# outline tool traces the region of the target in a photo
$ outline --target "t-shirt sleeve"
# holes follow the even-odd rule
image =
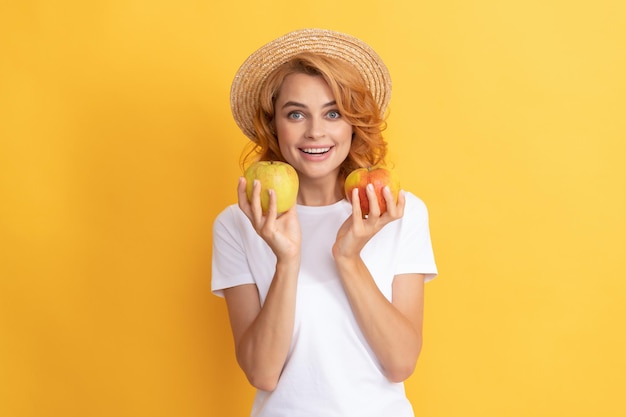
[[[254,279],[249,269],[241,235],[241,229],[238,217],[238,206],[229,206],[215,219],[213,227],[212,266],[211,288],[212,293],[223,298],[223,289],[235,286],[254,283]]]
[[[413,194],[406,192],[406,198],[407,198],[404,216],[402,220],[402,224],[401,241],[399,246],[400,254],[396,274],[419,273],[425,275],[425,281],[429,281],[437,276],[438,270],[435,261],[430,234],[428,210],[424,202]]]

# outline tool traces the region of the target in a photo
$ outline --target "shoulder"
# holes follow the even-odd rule
[[[213,225],[214,230],[218,230],[222,229],[228,230],[237,229],[243,224],[241,220],[245,219],[245,215],[239,208],[237,204],[232,204],[223,209],[216,217],[214,220]]]
[[[243,214],[237,204],[232,204],[225,207],[215,218],[214,222],[226,222],[231,221],[238,216],[240,212],[242,216]]]
[[[406,204],[405,209],[405,214],[413,215],[417,215],[428,216],[428,210],[426,205],[424,201],[419,197],[413,193],[409,191],[405,191]]]

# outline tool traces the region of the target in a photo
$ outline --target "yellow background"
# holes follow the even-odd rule
[[[403,186],[421,196],[428,205],[440,277],[427,285],[425,344],[416,372],[406,384],[418,416],[625,416],[626,353],[626,169],[626,7],[622,1],[490,0],[394,1],[370,0],[301,2],[120,0],[114,1],[25,1],[2,2],[0,21],[0,416],[247,416],[253,393],[235,362],[224,302],[210,294],[211,223],[221,209],[234,201],[240,154],[246,141],[229,115],[229,86],[236,69],[253,49],[285,32],[302,27],[323,27],[351,33],[370,43],[388,64],[394,84],[387,136]]]

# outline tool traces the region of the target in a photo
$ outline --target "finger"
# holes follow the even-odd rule
[[[366,217],[363,214],[361,209],[359,192],[358,188],[354,188],[353,190],[352,188],[352,194],[351,198],[352,202],[352,210],[353,218],[356,219],[361,219]]]
[[[387,207],[387,212],[392,219],[397,219],[403,216],[405,201],[404,191],[399,191],[397,202],[393,195],[393,194],[388,186],[385,186],[383,190],[383,196],[385,200]]]
[[[392,217],[396,217],[396,201],[393,195],[389,186],[385,186],[384,188],[383,186],[382,194],[386,204],[387,213]]]
[[[262,214],[261,199],[261,185],[260,181],[255,179],[253,183],[252,193],[252,197],[250,202],[252,215],[254,221],[256,225],[260,224],[262,220],[263,212]]]
[[[269,202],[267,216],[268,218],[273,219],[277,217],[277,199],[275,190],[269,188],[268,192]]]
[[[379,217],[381,213],[380,207],[378,201],[375,190],[374,185],[370,183],[366,187],[366,194],[368,199],[369,205],[369,213],[368,217],[374,216]]]
[[[262,223],[258,223],[259,227],[258,231],[261,236],[265,238],[270,237],[275,228],[276,216],[277,218],[276,209],[276,197],[273,188],[266,191],[268,194],[268,208],[267,212],[263,213]]]
[[[241,209],[249,218],[251,214],[250,207],[250,203],[248,199],[246,188],[247,185],[245,177],[240,177],[238,183],[237,191],[238,197],[238,204]]]
[[[406,195],[404,190],[400,190],[398,194],[398,201],[397,205],[398,213],[398,217],[402,217],[404,213],[404,211],[406,204]]]

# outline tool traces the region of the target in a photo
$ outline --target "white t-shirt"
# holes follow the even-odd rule
[[[338,229],[351,213],[351,206],[345,199],[332,205],[320,207],[296,206],[302,231],[302,257],[296,299],[295,326],[290,350],[277,387],[273,392],[257,391],[251,415],[255,417],[410,417],[414,415],[411,405],[406,397],[403,383],[391,383],[383,374],[379,363],[364,337],[354,317],[340,280],[331,251]],[[426,205],[418,198],[407,191],[407,202],[403,218],[387,225],[370,240],[362,251],[361,256],[385,297],[391,301],[393,279],[396,274],[423,273],[428,281],[437,275],[431,243]],[[212,292],[223,297],[222,289],[253,282],[258,287],[261,303],[264,303],[275,269],[276,258],[271,250],[255,231],[247,218],[235,204],[226,208],[215,220],[213,234]]]

